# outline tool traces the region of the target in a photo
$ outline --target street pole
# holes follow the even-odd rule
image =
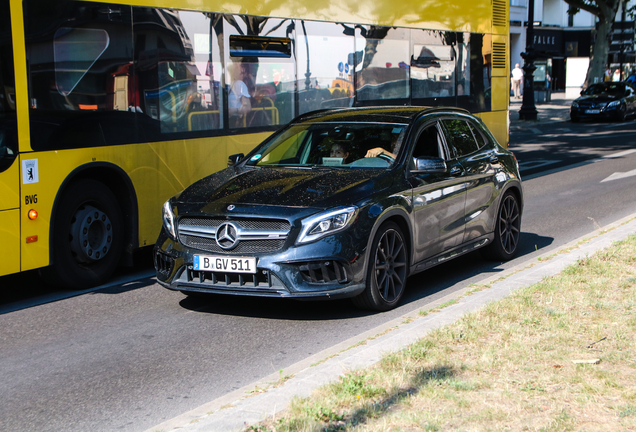
[[[536,120],[538,112],[535,105],[534,94],[534,79],[533,75],[536,68],[534,62],[536,55],[534,48],[534,0],[529,0],[528,9],[528,23],[526,35],[526,51],[520,55],[524,60],[524,65],[522,69],[524,70],[524,89],[522,106],[518,113],[521,120]]]

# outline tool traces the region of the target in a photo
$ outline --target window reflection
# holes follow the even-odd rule
[[[413,89],[413,98],[417,99],[434,98],[442,98],[455,96],[456,92],[455,73],[456,67],[457,49],[454,32],[448,32],[428,30],[412,30],[413,55],[411,62],[411,77]]]
[[[358,101],[377,101],[389,99],[404,99],[410,97],[409,72],[409,48],[410,31],[406,29],[374,26],[358,26],[356,37],[356,51],[362,53],[362,58],[356,58],[356,85],[357,93],[356,97]]]
[[[223,127],[219,107],[220,58],[218,43],[211,32],[212,20],[210,16],[201,12],[171,11],[153,8],[136,8],[135,13],[136,47],[139,52],[140,90],[142,102],[136,111],[144,113],[152,119],[160,121],[160,129],[162,133],[171,133],[191,131],[217,129]]]
[[[351,106],[353,102],[353,62],[355,48],[353,34],[344,24],[315,22],[298,20],[296,24],[298,38],[296,47],[297,57],[297,70],[299,95],[299,114],[325,108]]]
[[[293,20],[259,17],[237,16],[225,16],[224,33],[232,42],[226,60],[226,86],[228,98],[229,128],[242,128],[276,126],[289,122],[295,115],[294,102],[295,84],[295,61],[291,48],[291,43],[295,36]]]

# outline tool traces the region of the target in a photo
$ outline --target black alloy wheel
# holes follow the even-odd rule
[[[502,199],[497,217],[495,228],[495,237],[492,243],[483,250],[489,258],[497,260],[502,260],[506,261],[512,259],[516,253],[519,243],[520,233],[521,213],[517,198],[515,194],[511,192],[507,192]]]
[[[408,274],[408,255],[403,235],[398,225],[392,222],[387,222],[381,226],[374,238],[369,254],[366,284],[366,289],[358,296],[353,298],[354,305],[359,308],[368,310],[385,311],[396,307],[403,295]]]
[[[111,190],[102,183],[95,180],[83,180],[72,184],[67,188],[57,204],[54,218],[55,230],[52,235],[52,253],[53,265],[42,271],[49,282],[61,287],[75,290],[84,289],[104,283],[112,274],[120,261],[124,245],[123,218],[119,203]]]

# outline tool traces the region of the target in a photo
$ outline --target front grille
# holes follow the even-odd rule
[[[349,281],[347,267],[336,261],[320,261],[318,262],[314,262],[300,263],[299,268],[300,272],[304,280],[311,283],[333,283],[331,282],[346,283]]]
[[[249,241],[240,241],[237,247],[229,251],[221,248],[214,239],[203,238],[194,236],[184,235],[180,235],[180,242],[186,246],[206,251],[219,253],[242,254],[254,254],[271,252],[279,250],[283,247],[285,240],[271,240]]]
[[[290,223],[286,220],[268,219],[255,219],[239,218],[235,219],[213,218],[202,218],[184,217],[179,220],[178,230],[179,234],[179,240],[183,245],[205,251],[228,254],[255,254],[273,252],[279,250],[283,247],[291,227]],[[237,234],[238,240],[235,246],[228,249],[221,248],[216,240],[217,229],[226,222],[230,222],[238,229]]]

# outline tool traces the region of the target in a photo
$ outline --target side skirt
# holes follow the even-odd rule
[[[494,240],[494,233],[492,233],[487,235],[474,239],[467,243],[465,243],[454,248],[420,262],[411,266],[411,270],[410,275],[420,272],[457,257],[476,250],[489,244]]]

